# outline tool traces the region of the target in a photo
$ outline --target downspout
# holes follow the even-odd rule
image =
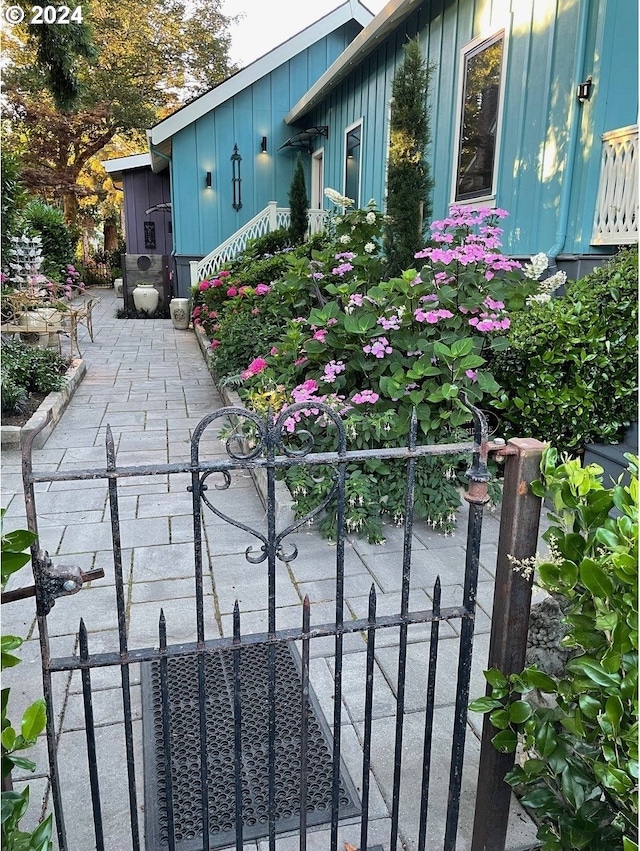
[[[553,246],[546,252],[549,259],[551,268],[556,267],[556,259],[564,247],[566,240],[576,151],[580,129],[581,105],[576,99],[570,124],[567,148],[566,169],[562,181],[557,229]],[[590,0],[583,0],[580,6],[574,64],[576,81],[574,86],[584,78],[586,43]]]

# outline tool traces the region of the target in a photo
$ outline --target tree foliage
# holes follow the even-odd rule
[[[20,216],[20,212],[24,205],[26,194],[21,179],[19,158],[2,149],[0,153],[1,160],[0,165],[0,215],[1,237],[1,253],[3,257],[7,257],[10,246],[10,237],[16,235]]]
[[[304,241],[308,226],[308,209],[309,203],[306,190],[305,180],[303,166],[299,154],[289,192],[290,216],[290,226],[289,230],[291,239],[294,245]]]
[[[5,135],[5,143],[13,150],[21,150],[24,163],[23,177],[27,188],[49,200],[62,197],[67,222],[75,222],[79,199],[94,193],[80,179],[90,160],[118,135],[126,139],[138,137],[144,143],[143,131],[189,98],[222,81],[232,69],[228,56],[230,40],[227,27],[233,20],[221,13],[221,1],[188,3],[184,0],[165,0],[151,7],[142,0],[90,0],[82,5],[85,18],[92,27],[95,58],[79,56],[74,66],[78,90],[73,109],[62,110],[51,95],[42,91],[42,67],[34,63],[28,27],[15,27],[6,54],[9,63],[4,77],[11,133]],[[49,40],[49,59],[60,45]]]
[[[391,113],[388,174],[387,214],[388,218],[384,241],[389,276],[393,277],[414,266],[414,255],[422,247],[424,225],[429,219],[431,211],[429,195],[433,184],[425,154],[430,137],[429,114],[427,99],[429,80],[432,68],[423,58],[418,39],[412,39],[404,46],[405,60],[396,73],[392,87],[393,103]]]

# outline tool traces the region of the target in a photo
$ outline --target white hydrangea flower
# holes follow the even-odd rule
[[[343,220],[344,219],[340,216],[335,216],[334,221],[334,222],[336,226],[341,224]]]
[[[324,191],[324,195],[334,204],[341,207],[349,207],[354,205],[354,200],[342,195],[332,188],[326,188]]]
[[[339,237],[339,242],[343,244],[347,244],[351,241],[351,237],[347,234],[343,234],[343,235]]]
[[[367,223],[371,224],[375,224],[376,220],[376,215],[375,213],[371,211],[366,214],[366,219]]]
[[[551,293],[566,283],[567,275],[565,271],[559,271],[549,277],[540,283],[540,290],[544,292]]]
[[[529,296],[526,300],[527,305],[531,305],[533,303],[539,303],[541,304],[548,303],[551,299],[550,293],[543,292],[535,295]]]
[[[375,244],[371,242],[368,242],[364,247],[364,251],[369,254],[372,254],[375,250]]]
[[[549,259],[545,253],[541,252],[531,257],[531,262],[525,265],[523,270],[525,276],[531,279],[538,279],[548,267],[549,263]]]

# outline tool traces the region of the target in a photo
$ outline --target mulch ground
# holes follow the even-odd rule
[[[2,425],[15,426],[24,426],[49,393],[41,393],[33,392],[23,407],[20,413],[8,414],[2,411]]]

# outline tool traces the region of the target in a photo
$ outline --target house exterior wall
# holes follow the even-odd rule
[[[434,180],[433,218],[445,217],[452,198],[452,181],[457,152],[456,126],[460,100],[461,49],[475,38],[506,30],[506,67],[495,205],[510,211],[505,223],[504,250],[517,257],[554,249],[562,255],[604,254],[611,249],[590,245],[600,167],[601,133],[636,123],[638,110],[637,7],[635,0],[481,0],[438,0],[423,3],[306,116],[307,124],[328,124],[330,140],[324,140],[325,184],[343,191],[345,162],[344,129],[363,116],[360,205],[372,198],[384,208],[389,102],[393,77],[403,58],[402,44],[418,33],[424,56],[435,65],[429,94],[432,139],[427,152]],[[581,105],[576,98],[577,84],[592,75],[594,86],[589,100]],[[586,14],[583,45],[577,45],[580,13]],[[564,227],[561,212],[565,204],[567,213]],[[572,131],[576,134],[572,160]]]
[[[180,292],[189,286],[188,276],[184,274],[186,258],[201,258],[234,233],[274,199],[282,206],[288,206],[288,193],[296,160],[296,152],[291,149],[277,150],[297,130],[284,124],[283,116],[344,50],[362,28],[357,23],[351,22],[337,29],[174,135],[172,141],[171,186],[174,215],[174,240]],[[242,158],[240,165],[242,208],[236,212],[233,207],[232,163],[230,163],[235,143]],[[302,152],[307,187],[310,186],[310,157]],[[261,153],[262,136],[267,136],[268,153]],[[206,174],[209,170],[212,175],[211,189],[205,186]],[[306,129],[307,123],[296,129]]]
[[[153,254],[170,255],[173,248],[171,229],[171,212],[156,212],[146,215],[144,211],[155,205],[170,201],[170,182],[168,170],[155,175],[149,167],[123,171],[125,234],[127,253],[134,254]],[[145,248],[145,236],[144,223],[149,221],[155,224],[156,248]]]

